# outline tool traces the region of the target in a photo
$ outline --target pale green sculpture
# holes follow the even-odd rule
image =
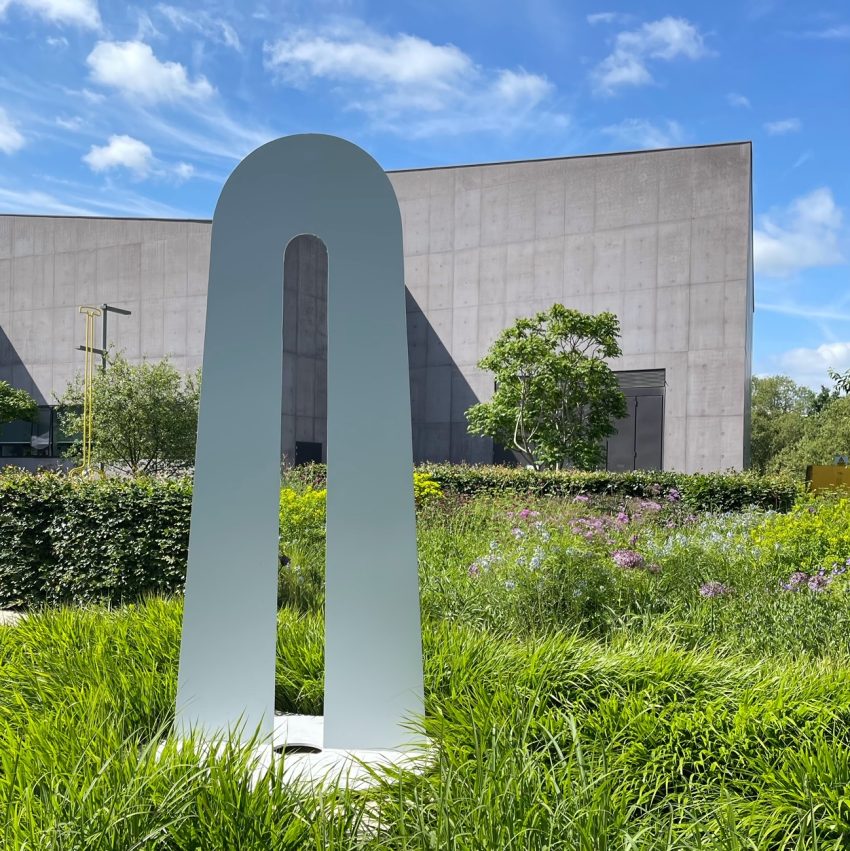
[[[324,747],[345,750],[394,749],[411,741],[409,723],[423,714],[422,660],[412,475],[411,428],[401,221],[394,190],[380,166],[359,147],[329,135],[300,135],[274,140],[251,153],[233,172],[222,191],[213,220],[203,371],[176,716],[177,732],[195,729],[212,738],[236,729],[245,741],[254,733],[271,734],[273,722],[280,469],[284,251],[290,240],[302,233],[322,238],[328,250],[327,458],[328,467]],[[234,452],[246,411],[251,411],[252,446]]]

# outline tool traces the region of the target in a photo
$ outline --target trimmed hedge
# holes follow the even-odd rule
[[[0,474],[0,608],[22,608],[45,604],[103,601],[118,605],[148,594],[179,593],[184,585],[192,494],[192,480],[132,479],[80,480],[57,474],[8,470]],[[691,510],[733,511],[750,506],[788,511],[802,489],[798,482],[746,473],[688,475],[668,472],[542,472],[513,468],[438,464],[421,466],[445,491],[465,495],[502,492],[571,496],[579,493],[653,497],[661,489],[677,488]],[[285,472],[284,486],[323,488],[326,477],[325,465],[312,465]]]
[[[765,476],[749,472],[690,474],[662,471],[638,471],[620,472],[598,471],[541,471],[500,466],[479,466],[425,463],[416,468],[430,474],[444,491],[471,496],[483,493],[513,492],[532,495],[573,496],[580,493],[646,497],[656,496],[659,488],[664,490],[674,487],[679,491],[685,504],[695,511],[736,511],[750,506],[787,512],[804,489],[801,483],[791,478]],[[285,474],[290,485],[296,487],[326,487],[326,466],[321,464],[310,464],[290,470]]]

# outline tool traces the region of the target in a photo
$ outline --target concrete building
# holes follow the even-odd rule
[[[749,398],[753,302],[751,144],[745,142],[676,149],[391,172],[403,219],[412,415],[415,459],[489,462],[504,455],[490,440],[468,435],[464,413],[473,402],[490,397],[494,380],[475,366],[500,331],[516,320],[559,302],[585,312],[613,311],[621,320],[623,356],[612,363],[628,399],[630,414],[607,445],[610,469],[655,468],[688,471],[740,468],[748,464]],[[78,305],[107,303],[133,311],[131,316],[109,316],[109,339],[131,359],[168,357],[185,371],[201,366],[210,239],[210,222],[2,215],[0,219],[0,378],[31,392],[47,407],[81,368],[84,326]],[[282,451],[298,460],[325,456],[326,254],[315,238],[302,237],[290,244],[285,257],[283,424]],[[0,456],[29,464],[19,456],[51,457],[59,440],[48,407],[35,428],[14,423],[0,432]],[[251,423],[246,420],[244,434],[234,435],[234,454],[251,449]]]

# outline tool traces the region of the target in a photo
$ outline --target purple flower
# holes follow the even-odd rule
[[[698,517],[693,514],[688,514],[684,519],[684,524],[693,524],[698,522]]]
[[[644,563],[644,559],[640,554],[633,550],[622,549],[616,550],[612,553],[612,558],[619,567],[627,569],[640,568]]]
[[[792,573],[787,582],[782,584],[782,589],[790,591],[797,591],[808,582],[809,577],[807,573],[801,571],[797,571]]]
[[[825,575],[821,570],[819,573],[810,577],[807,583],[809,589],[814,592],[818,592],[826,590],[829,586],[833,577]]]
[[[642,500],[640,504],[643,509],[654,511],[660,511],[662,508],[661,504],[655,501],[651,500]]]
[[[654,495],[660,495],[662,489],[660,484],[654,482],[649,488],[650,493]]]
[[[478,576],[480,572],[480,567],[477,562],[473,562],[468,569],[468,573],[470,577]]]
[[[511,534],[517,539],[524,537],[525,533],[522,529],[518,527],[511,528]]]
[[[709,581],[700,586],[699,591],[700,596],[707,598],[713,598],[726,596],[732,593],[732,589],[720,582],[716,581]]]
[[[573,502],[576,503],[586,503],[590,502],[590,497],[585,494],[579,494],[574,497]]]
[[[530,517],[535,517],[539,516],[539,512],[527,508],[523,508],[517,515],[523,519],[527,519]]]
[[[629,541],[629,545],[632,547],[636,546],[638,542],[638,536],[639,535],[635,534],[630,537]]]
[[[668,490],[666,497],[668,501],[672,502],[676,502],[680,500],[681,496],[679,490],[674,487]]]
[[[515,581],[511,580],[507,580],[504,584],[507,590],[511,590],[515,589],[516,585]]]
[[[646,568],[649,573],[656,574],[660,573],[662,568],[659,564],[650,564]]]
[[[615,521],[619,524],[624,525],[629,523],[630,521],[629,515],[625,511],[620,511],[616,516]]]

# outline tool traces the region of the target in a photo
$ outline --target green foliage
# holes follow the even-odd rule
[[[421,508],[430,507],[438,503],[443,498],[443,492],[440,483],[435,480],[430,472],[423,470],[416,470],[413,475],[414,497],[417,508]]]
[[[605,359],[619,356],[619,324],[615,314],[588,315],[556,303],[547,311],[537,313],[533,318],[522,318],[500,334],[478,366],[495,374],[496,389],[490,401],[474,405],[467,412],[470,432],[489,436],[502,445],[518,451],[535,469],[573,466],[582,469],[593,469],[604,459],[603,438],[615,432],[613,421],[627,414],[626,404],[616,376],[606,364]]]
[[[92,389],[93,399],[92,459],[131,473],[151,475],[179,471],[194,464],[200,386],[200,370],[186,378],[166,359],[158,362],[145,361],[137,365],[130,364],[121,353],[110,352],[106,370],[95,372]],[[62,408],[61,425],[65,434],[76,434],[82,432],[83,379],[79,374],[60,400]]]
[[[0,381],[0,425],[17,420],[23,420],[30,421],[36,418],[38,411],[37,402],[25,390],[14,388],[5,381]]]
[[[797,442],[802,435],[807,417],[812,411],[816,397],[811,389],[797,384],[789,377],[782,375],[752,378],[751,407],[751,464],[756,471],[763,473],[770,468],[774,459],[781,451]]]
[[[850,396],[833,399],[819,414],[806,418],[799,440],[781,450],[770,465],[772,470],[799,478],[804,478],[807,465],[818,464],[832,464],[836,454],[850,454]]]

